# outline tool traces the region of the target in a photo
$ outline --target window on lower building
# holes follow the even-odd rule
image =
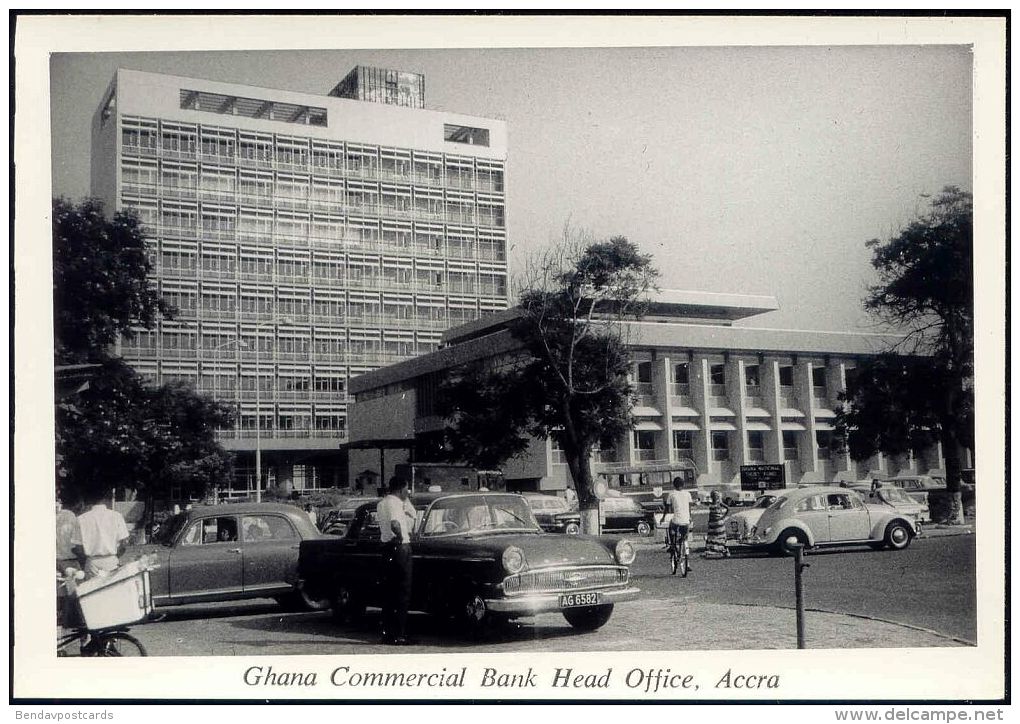
[[[779,367],[779,376],[780,386],[793,387],[793,367],[789,365],[784,365]]]
[[[729,460],[729,447],[728,434],[724,431],[713,431],[711,434],[711,440],[713,455],[713,459],[719,461]]]
[[[784,453],[784,460],[796,460],[798,457],[798,450],[797,435],[796,431],[791,431],[787,430],[782,432],[782,438]]]
[[[812,383],[814,387],[820,387],[824,388],[826,385],[826,369],[820,366],[812,367]]]
[[[748,438],[749,458],[754,461],[764,461],[764,432],[751,430],[753,431],[748,431]]]
[[[710,370],[711,384],[718,385],[724,385],[726,381],[725,376],[725,364],[712,364]]]
[[[654,451],[655,445],[655,436],[653,431],[642,430],[634,431],[634,446],[636,450],[643,451]]]
[[[675,452],[679,456],[693,458],[693,433],[689,430],[673,430],[673,444]]]

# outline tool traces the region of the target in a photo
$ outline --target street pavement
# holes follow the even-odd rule
[[[634,582],[643,590],[641,600],[618,605],[607,625],[593,633],[576,633],[559,614],[546,614],[495,631],[480,640],[464,638],[456,628],[422,615],[411,616],[411,628],[418,645],[396,649],[379,644],[379,612],[371,610],[358,626],[336,624],[328,612],[285,614],[272,602],[260,601],[167,608],[165,620],[133,628],[153,656],[475,652],[776,649],[796,647],[792,559],[743,554],[725,561],[696,558],[689,578],[670,576],[659,539],[638,540],[638,559],[632,569]],[[974,603],[974,536],[932,533],[902,552],[876,552],[868,548],[818,552],[806,556],[810,567],[804,573],[808,609],[805,619],[808,648],[939,647],[965,645],[974,638],[976,611]]]

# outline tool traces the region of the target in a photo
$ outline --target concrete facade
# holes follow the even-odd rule
[[[181,310],[178,318],[124,340],[118,351],[154,384],[179,379],[238,407],[237,429],[220,431],[223,445],[238,452],[236,494],[243,495],[254,487],[253,458],[257,438],[264,457],[262,488],[273,484],[299,489],[347,485],[347,461],[339,448],[347,439],[349,378],[388,364],[438,349],[443,330],[507,307],[505,208],[506,124],[501,121],[381,102],[270,89],[119,69],[93,118],[92,192],[111,209],[134,209],[143,221],[158,290]],[[383,92],[391,72],[381,70],[371,76]]]
[[[628,323],[627,333],[633,361],[632,379],[637,393],[634,430],[611,449],[598,452],[592,468],[612,482],[616,471],[664,470],[681,461],[694,461],[698,486],[739,484],[741,465],[782,464],[787,485],[923,473],[943,467],[937,448],[893,460],[880,455],[857,463],[830,445],[838,398],[858,361],[882,351],[892,339],[883,335],[775,329],[733,325],[737,321],[777,308],[774,300],[736,295],[704,295],[688,292],[664,292],[644,321]],[[446,332],[443,349],[351,380],[355,402],[351,410],[353,440],[400,437],[410,441],[442,425],[440,420],[417,414],[408,421],[409,411],[429,408],[416,397],[433,394],[435,377],[463,363],[514,354],[515,345],[504,325],[514,309]],[[534,440],[526,453],[503,467],[506,479],[520,489],[563,490],[571,483],[561,452],[548,440]]]

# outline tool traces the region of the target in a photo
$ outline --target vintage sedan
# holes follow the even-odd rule
[[[479,631],[491,622],[530,616],[544,612],[561,612],[572,627],[593,631],[608,622],[616,603],[636,598],[640,590],[631,585],[629,567],[635,558],[635,548],[627,540],[606,536],[569,536],[544,533],[521,495],[501,493],[443,494],[428,502],[412,540],[414,570],[411,609],[458,620],[465,633]],[[361,615],[366,606],[381,606],[384,600],[383,560],[387,548],[381,542],[374,504],[361,506],[346,537],[302,542],[299,572],[308,592],[332,600],[335,617],[344,620]]]
[[[725,524],[726,539],[731,540],[740,540],[746,538],[750,531],[757,523],[764,511],[776,501],[777,495],[769,494],[758,498],[751,508],[742,510],[726,517]]]
[[[642,536],[649,536],[653,534],[656,526],[656,514],[651,510],[647,509],[630,496],[608,497],[601,501],[602,528],[603,532],[634,532]]]
[[[336,507],[329,510],[323,518],[319,527],[322,533],[341,536],[345,535],[348,530],[358,508],[362,505],[368,503],[376,503],[381,499],[377,497],[359,496],[340,501]]]
[[[853,544],[867,544],[876,549],[886,547],[896,550],[906,549],[918,531],[915,519],[885,505],[867,504],[856,491],[846,488],[821,486],[819,487],[787,490],[762,514],[757,523],[740,543],[757,547],[766,547],[778,554],[789,552],[791,543],[799,543],[807,547],[838,546]]]
[[[889,485],[883,485],[874,490],[867,484],[849,486],[854,490],[858,492],[867,502],[879,505],[886,505],[906,515],[914,517],[918,525],[931,521],[929,504],[926,496],[922,498],[920,502],[908,494],[901,488]]]
[[[130,547],[124,557],[125,562],[147,554],[154,555],[159,566],[149,574],[153,603],[156,607],[184,604],[268,597],[274,598],[284,607],[316,610],[328,607],[328,601],[311,598],[298,584],[297,570],[299,543],[321,537],[303,510],[291,505],[267,503],[241,503],[194,507],[168,519],[154,536],[152,543]]]
[[[580,533],[580,513],[563,498],[554,495],[524,494],[524,497],[542,530],[553,533],[564,533],[572,535]]]

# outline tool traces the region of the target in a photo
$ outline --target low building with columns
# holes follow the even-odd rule
[[[894,339],[887,335],[765,328],[746,325],[747,318],[779,309],[773,297],[673,291],[660,292],[642,320],[626,322],[625,337],[632,352],[632,378],[637,394],[633,432],[618,441],[615,449],[597,451],[592,469],[613,484],[630,485],[653,479],[664,483],[677,469],[686,468],[699,487],[739,483],[741,466],[765,464],[782,465],[786,486],[940,471],[943,467],[941,451],[935,447],[894,458],[878,455],[866,461],[853,461],[832,442],[838,397],[860,361],[887,348]],[[443,420],[434,414],[439,381],[452,369],[477,360],[496,359],[519,352],[507,326],[518,310],[510,309],[446,331],[438,351],[363,374],[350,382],[355,401],[351,411],[351,441],[368,448],[376,439],[392,450],[395,441],[406,440],[406,449],[386,457],[389,464],[427,459],[430,440],[442,430]],[[558,492],[571,485],[568,469],[555,441],[534,439],[524,454],[508,462],[503,469],[509,489]]]

